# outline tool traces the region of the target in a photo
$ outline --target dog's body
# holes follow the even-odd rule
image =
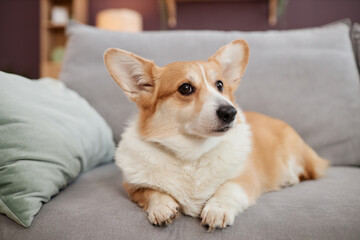
[[[206,62],[201,61],[173,63],[161,68],[157,67],[154,63],[122,50],[110,49],[105,53],[105,62],[111,75],[130,99],[136,102],[139,108],[139,114],[123,135],[116,154],[116,163],[122,170],[125,179],[124,186],[132,200],[148,212],[149,222],[159,225],[170,223],[179,212],[195,217],[202,217],[202,223],[208,225],[210,229],[223,228],[233,223],[235,215],[254,203],[256,198],[263,193],[295,184],[304,179],[315,179],[323,175],[328,165],[327,161],[319,157],[298,135],[291,127],[281,121],[255,113],[242,112],[236,105],[233,95],[247,64],[249,53],[248,45],[242,40],[236,40],[222,48]]]

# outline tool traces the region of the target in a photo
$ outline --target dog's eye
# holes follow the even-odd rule
[[[181,85],[178,89],[179,92],[183,95],[187,96],[193,93],[194,89],[191,84],[187,83],[185,83]]]
[[[223,92],[223,82],[219,80],[218,81],[217,80],[215,84],[217,88],[220,92]]]

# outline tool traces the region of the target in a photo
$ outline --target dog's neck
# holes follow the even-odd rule
[[[166,136],[152,137],[144,139],[143,140],[152,144],[156,144],[165,151],[175,156],[179,159],[188,162],[194,162],[201,158],[205,154],[209,152],[216,147],[222,142],[230,135],[239,130],[239,125],[244,126],[240,129],[247,130],[243,133],[248,132],[245,118],[243,114],[240,110],[238,110],[241,124],[237,124],[234,128],[230,129],[227,133],[221,136],[205,137],[196,137],[198,136],[184,134],[183,131],[178,130],[178,128],[174,128],[172,132],[173,136]]]
[[[180,134],[175,136],[158,139],[149,139],[149,141],[159,144],[164,148],[164,150],[169,152],[175,155],[179,159],[186,161],[193,162],[199,159],[203,155],[211,150],[221,143],[223,137],[215,137],[203,138],[191,136],[181,135]]]

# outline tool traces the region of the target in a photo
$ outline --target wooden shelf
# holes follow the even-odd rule
[[[226,2],[232,2],[251,1],[249,0],[160,0],[160,4],[162,11],[161,17],[162,21],[162,26],[166,29],[167,27],[171,28],[175,28],[177,24],[177,3],[181,2],[182,3],[193,3],[195,2],[200,3],[217,2],[221,3]],[[278,4],[279,0],[265,0],[268,1],[268,22],[270,26],[275,26],[277,23],[277,12]],[[166,24],[164,24],[164,21],[166,21]],[[250,0],[253,1],[257,1],[255,0]]]
[[[48,61],[44,62],[43,63],[43,76],[41,77],[49,77],[56,78],[57,80],[60,71],[61,69],[61,63],[54,62]]]
[[[49,77],[58,78],[59,73],[61,69],[61,61],[55,61],[54,56],[57,58],[62,55],[60,50],[65,49],[66,41],[67,41],[65,32],[66,24],[55,24],[51,22],[51,16],[53,7],[58,6],[64,7],[67,9],[69,17],[70,18],[85,24],[88,22],[88,0],[40,0],[40,77]]]
[[[66,27],[66,25],[58,24],[56,24],[48,23],[47,28],[50,29],[65,29]]]

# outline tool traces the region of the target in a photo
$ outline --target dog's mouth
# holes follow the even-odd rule
[[[221,127],[213,131],[218,133],[227,132],[231,127],[228,125]]]

